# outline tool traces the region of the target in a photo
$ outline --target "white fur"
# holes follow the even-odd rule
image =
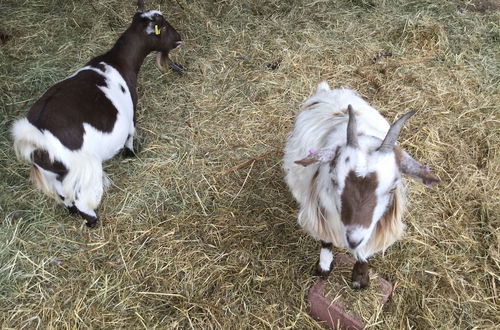
[[[328,248],[321,248],[320,253],[319,265],[322,271],[324,271],[328,272],[331,270],[330,267],[333,260],[333,255],[332,251]]]
[[[373,152],[380,144],[391,125],[372,107],[353,91],[346,89],[331,90],[326,82],[322,82],[318,86],[315,94],[305,101],[296,119],[294,129],[291,133],[285,146],[284,163],[285,179],[293,195],[300,205],[298,222],[306,231],[316,239],[333,243],[336,247],[349,248],[346,236],[348,231],[353,241],[364,240],[353,252],[361,261],[380,250],[380,244],[371,244],[378,220],[384,213],[390,197],[390,190],[395,178],[399,179],[396,186],[399,195],[403,190],[399,172],[393,153],[384,154]],[[379,184],[376,191],[377,205],[374,211],[372,222],[369,228],[355,227],[347,228],[340,219],[341,204],[340,199],[346,177],[351,170],[359,176],[365,176],[373,172],[377,173]],[[350,103],[356,115],[359,148],[346,147],[346,132],[348,119],[347,108]],[[385,249],[402,235],[403,224],[397,219],[393,237],[387,237],[381,249]],[[311,153],[318,162],[305,167],[294,162],[308,157]],[[329,164],[338,149],[337,167],[331,172]],[[333,189],[332,180],[337,181],[337,188]],[[325,214],[319,214],[319,205]],[[318,176],[314,182],[313,179],[317,170]]]
[[[60,196],[64,197],[64,204],[68,206],[75,204],[79,210],[95,217],[95,210],[100,202],[104,190],[109,183],[107,178],[102,170],[102,162],[114,156],[127,142],[127,146],[132,146],[132,138],[134,133],[133,114],[133,105],[131,95],[126,82],[116,69],[105,63],[101,62],[106,71],[104,71],[91,67],[84,67],[69,77],[73,77],[83,70],[91,70],[103,76],[106,81],[106,86],[97,86],[112,103],[118,111],[117,118],[111,133],[105,133],[96,129],[87,123],[84,123],[83,146],[78,150],[73,151],[67,148],[50,132],[46,130],[41,131],[34,126],[25,118],[17,120],[12,127],[12,133],[16,153],[19,158],[31,164],[31,153],[36,149],[42,149],[47,151],[51,160],[56,160],[64,164],[68,172],[61,184],[53,173],[44,170],[37,166],[37,170],[41,172],[42,190],[61,202]],[[120,88],[125,88],[125,94]]]
[[[148,35],[156,34],[155,33],[155,32],[152,24],[147,24],[149,25],[145,28],[147,29],[145,30]]]
[[[158,10],[150,10],[141,14],[141,17],[150,19],[150,20],[152,19],[154,15],[159,15],[163,16],[162,12]]]

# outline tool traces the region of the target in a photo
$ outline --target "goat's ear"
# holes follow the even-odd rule
[[[337,155],[338,151],[338,148],[334,149],[335,148],[324,148],[317,151],[313,150],[309,150],[309,154],[307,157],[297,161],[294,162],[297,164],[306,167],[312,164],[319,163],[317,162],[323,163],[332,161]]]
[[[137,8],[138,6],[137,10],[139,13],[143,13],[144,11],[144,0],[138,0],[137,3]]]
[[[296,164],[301,165],[305,167],[309,166],[310,165],[318,162],[319,160],[313,157],[309,156],[307,157],[297,161],[295,161]]]
[[[417,180],[430,187],[433,183],[438,183],[441,181],[430,171],[429,167],[423,165],[412,157],[404,150],[397,146],[394,149],[397,161],[402,173],[408,175]]]
[[[317,93],[321,91],[326,91],[330,90],[329,84],[325,81],[320,82],[317,86],[316,91],[316,93]]]

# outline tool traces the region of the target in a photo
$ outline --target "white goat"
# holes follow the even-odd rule
[[[369,282],[367,259],[374,254],[387,248],[402,236],[404,229],[402,219],[405,203],[405,192],[400,173],[421,179],[426,185],[439,181],[432,173],[395,144],[402,125],[414,112],[407,113],[390,126],[380,113],[351,90],[345,89],[331,90],[326,82],[321,82],[318,86],[315,94],[304,102],[296,119],[294,129],[289,137],[285,148],[284,161],[285,179],[293,195],[299,204],[298,223],[314,238],[321,241],[322,246],[316,270],[318,275],[325,277],[331,272],[332,246],[349,249],[357,259],[352,274],[352,284],[354,288],[365,288]]]

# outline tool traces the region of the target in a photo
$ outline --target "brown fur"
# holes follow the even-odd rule
[[[353,170],[346,176],[345,185],[341,197],[341,201],[342,205],[341,210],[341,219],[345,226],[359,225],[366,228],[370,226],[373,215],[373,211],[377,201],[375,193],[378,183],[378,181],[376,173],[371,173],[365,177],[358,177]]]
[[[55,160],[51,160],[49,153],[45,150],[40,149],[36,149],[36,150],[32,152],[31,157],[32,161],[39,166],[45,170],[52,172],[56,174],[59,181],[62,181],[67,174],[68,170],[64,164],[59,161]]]
[[[85,70],[75,76],[60,82],[50,88],[31,108],[27,116],[30,123],[41,130],[47,130],[60,140],[63,145],[71,150],[79,150],[83,144],[84,128],[83,124],[87,123],[94,127],[98,130],[103,132],[110,133],[114,126],[118,112],[111,102],[97,86],[106,86],[105,78],[94,71],[89,70]]]
[[[338,160],[338,158],[340,155],[340,146],[337,146],[336,150],[335,151],[335,155],[333,159],[331,160],[330,165],[330,173],[335,168]]]

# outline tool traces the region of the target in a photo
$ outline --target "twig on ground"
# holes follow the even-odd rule
[[[250,159],[244,162],[232,167],[225,172],[225,174],[244,168],[252,164],[257,161],[259,161],[266,158],[275,153],[282,153],[281,149],[280,151],[275,149],[267,152],[256,157]]]
[[[380,89],[382,86],[380,82],[376,79],[365,73],[366,72],[361,71],[361,68],[359,68],[355,70],[356,71],[354,72],[363,78],[369,81],[376,89]]]

